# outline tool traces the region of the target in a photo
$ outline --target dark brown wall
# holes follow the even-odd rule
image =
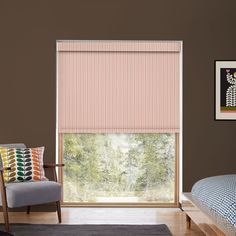
[[[236,121],[214,121],[214,59],[236,59],[236,19],[235,14],[236,0],[221,1],[211,0],[172,0],[128,0],[124,1],[100,0],[66,0],[62,1],[56,0],[14,0],[0,0],[0,101],[1,105],[0,136],[0,143],[23,142],[30,146],[46,145],[46,161],[55,161],[55,114],[56,110],[55,43],[57,39],[171,39],[183,40],[184,44],[184,127],[184,190],[188,191],[196,180],[211,175],[230,173],[236,173]]]

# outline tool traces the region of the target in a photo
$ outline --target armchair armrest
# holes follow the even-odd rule
[[[49,168],[62,167],[65,165],[63,164],[44,164],[44,168]]]
[[[11,170],[11,167],[3,167],[5,168],[1,167],[0,170],[0,172],[8,171]]]
[[[6,199],[5,186],[4,175],[4,171],[8,171],[11,170],[11,167],[0,167],[0,185],[1,195],[2,199]]]
[[[55,167],[62,167],[65,165],[63,164],[44,164],[43,168],[44,167],[46,169],[52,169],[53,173],[54,182],[55,180],[57,183],[57,174],[55,169],[57,168]]]

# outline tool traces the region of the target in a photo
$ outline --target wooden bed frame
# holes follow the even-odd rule
[[[208,236],[236,236],[236,227],[235,227],[219,215],[214,212],[209,208],[204,205],[198,200],[190,193],[183,193],[182,196],[181,202],[181,206],[182,210],[186,213],[186,219],[187,227],[191,229],[191,221],[192,221]]]

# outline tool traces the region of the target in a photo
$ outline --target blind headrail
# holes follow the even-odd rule
[[[99,41],[93,40],[79,41],[73,41],[67,40],[69,41],[62,41],[57,43],[57,51],[60,52],[80,52],[78,51],[85,52],[121,52],[180,52],[181,48],[181,42],[177,41],[121,41],[117,40],[111,41]]]

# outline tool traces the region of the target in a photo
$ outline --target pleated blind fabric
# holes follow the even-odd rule
[[[179,91],[180,79],[180,54],[181,46],[180,42],[152,41],[61,41],[57,43],[58,89],[58,129],[60,133],[178,133],[180,126],[180,95]]]

